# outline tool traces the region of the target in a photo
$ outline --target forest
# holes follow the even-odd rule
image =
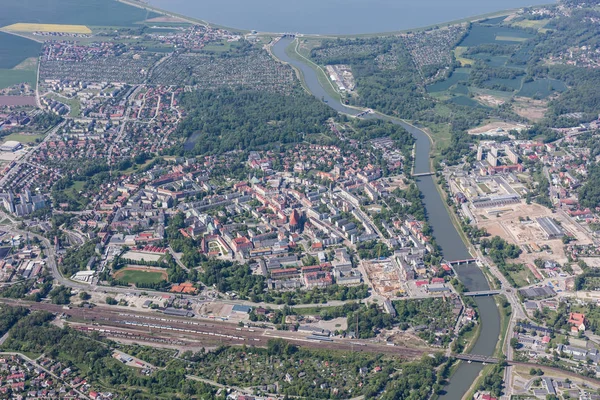
[[[275,148],[280,145],[295,143],[310,139],[311,135],[327,132],[326,121],[336,115],[334,111],[324,103],[305,93],[298,91],[291,95],[286,95],[256,91],[223,89],[214,91],[207,90],[184,93],[179,102],[188,115],[186,119],[180,123],[177,129],[178,134],[185,138],[191,138],[194,144],[191,150],[186,150],[186,154],[193,155],[219,154],[235,150],[252,151],[250,150]],[[180,147],[177,151],[183,153],[184,148]]]
[[[597,162],[588,168],[588,174],[587,178],[584,183],[579,189],[579,201],[581,206],[585,208],[589,208],[593,210],[600,205],[600,166]]]

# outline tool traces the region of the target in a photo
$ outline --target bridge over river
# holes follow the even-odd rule
[[[489,356],[485,356],[476,354],[452,354],[452,358],[453,357],[460,360],[471,362],[477,362],[487,364],[496,364],[500,362],[501,361],[497,358]]]
[[[503,292],[500,290],[485,290],[481,291],[473,291],[461,293],[465,296],[470,296],[474,297],[479,296],[491,296],[500,294]]]

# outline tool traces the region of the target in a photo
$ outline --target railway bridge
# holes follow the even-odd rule
[[[501,361],[497,358],[493,357],[474,354],[452,354],[452,358],[453,357],[457,359],[469,362],[478,362],[486,364],[496,364],[500,362]]]

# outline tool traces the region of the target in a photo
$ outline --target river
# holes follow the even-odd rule
[[[434,237],[441,248],[444,258],[448,260],[458,260],[472,257],[469,253],[458,232],[453,224],[445,206],[444,201],[437,189],[432,176],[425,176],[417,179],[417,184],[424,197],[424,201],[427,211],[429,223],[432,228]],[[481,326],[481,332],[472,352],[475,354],[492,356],[499,338],[500,330],[500,318],[498,309],[492,297],[476,297]],[[281,39],[271,50],[277,58],[294,66],[302,72],[304,81],[307,87],[317,98],[326,100],[329,106],[339,112],[354,115],[358,114],[356,110],[345,106],[328,94],[319,83],[316,72],[306,64],[290,57],[286,54],[285,49],[291,44],[292,38]],[[481,364],[475,363],[461,363],[445,390],[439,399],[452,400],[460,400],[477,377],[482,368]],[[371,114],[367,118],[382,118],[402,126],[416,138],[415,167],[414,173],[430,172],[430,141],[426,133],[415,127],[397,119]],[[490,289],[488,283],[482,271],[474,265],[456,267],[460,279],[468,289],[473,291]]]
[[[150,5],[179,14],[234,28],[267,32],[295,32],[309,34],[357,34],[387,32],[417,28],[494,12],[499,10],[517,8],[540,4],[540,0],[388,0],[295,0],[289,1],[271,0],[147,0]]]

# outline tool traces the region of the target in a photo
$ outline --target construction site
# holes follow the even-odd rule
[[[553,235],[547,226],[550,221],[555,221],[552,225],[559,227],[564,234],[574,237],[579,244],[587,244],[591,242],[583,231],[562,214],[553,212],[542,205],[520,203],[501,208],[487,209],[474,209],[478,228],[483,228],[492,236],[498,236],[511,243],[520,246],[523,252],[519,258],[519,262],[532,263],[538,258],[550,257],[555,261],[562,264],[568,261],[562,240],[562,235]]]
[[[373,288],[376,293],[387,297],[396,295],[398,291],[404,292],[405,290],[402,284],[399,272],[395,264],[389,259],[384,260],[372,260],[363,262],[363,265],[368,278]]]

